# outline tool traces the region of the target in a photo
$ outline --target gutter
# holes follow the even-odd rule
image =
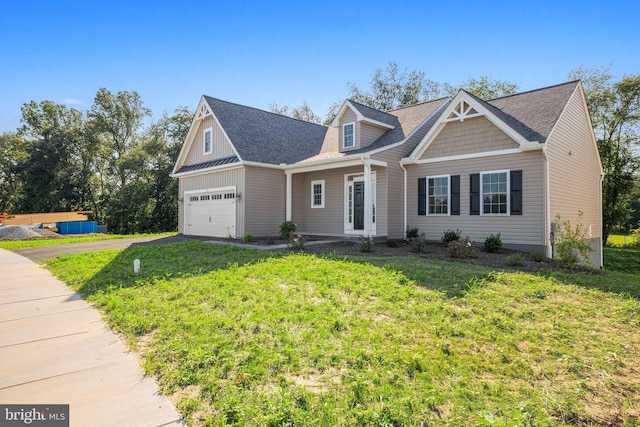
[[[546,145],[542,148],[542,152],[545,163],[545,219],[544,240],[546,248],[546,255],[549,259],[553,257],[553,252],[551,234],[551,220],[550,197],[550,190],[549,183],[550,185],[549,172],[549,161],[547,153],[547,149]]]
[[[401,162],[398,163],[403,171],[403,235],[406,239],[406,231],[408,226],[407,223],[407,175],[408,173],[401,160]]]

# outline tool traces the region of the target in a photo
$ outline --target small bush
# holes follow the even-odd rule
[[[450,257],[463,258],[469,258],[475,256],[475,250],[472,246],[472,240],[468,236],[449,242],[447,246]]]
[[[535,262],[541,263],[542,262],[546,261],[546,255],[544,252],[540,251],[536,251],[531,254],[531,259]]]
[[[296,224],[295,224],[291,221],[285,221],[280,224],[279,231],[280,236],[284,239],[290,239],[291,235],[295,232],[296,228]]]
[[[400,241],[396,239],[387,239],[385,243],[387,247],[391,248],[395,248],[400,247],[401,241]]]
[[[589,255],[593,250],[586,240],[589,238],[586,227],[581,223],[583,212],[579,210],[577,223],[574,228],[569,220],[562,220],[559,214],[555,217],[557,226],[555,238],[555,256],[560,264],[567,268],[575,268],[581,260],[587,265],[592,265],[589,261]]]
[[[444,243],[448,245],[451,242],[458,241],[461,237],[461,231],[459,230],[454,231],[449,229],[445,231],[443,236],[441,240]]]
[[[501,249],[502,245],[501,237],[500,233],[495,234],[497,235],[491,235],[485,239],[484,243],[484,247],[487,252],[493,253],[497,252]]]
[[[406,231],[405,236],[405,240],[407,241],[411,241],[417,239],[419,236],[419,230],[417,227],[411,228],[408,225]]]
[[[254,242],[255,241],[255,237],[250,233],[246,233],[243,237],[243,242],[248,243]]]
[[[360,251],[363,252],[371,252],[373,249],[374,243],[372,237],[368,236],[363,236],[360,240]]]
[[[409,242],[411,252],[417,253],[421,253],[425,252],[426,248],[426,240],[424,234],[423,234],[419,236],[410,241]]]
[[[515,253],[510,255],[505,258],[505,263],[509,266],[522,266],[524,261],[522,255],[518,253]]]
[[[303,235],[299,234],[291,233],[289,243],[290,248],[294,250],[297,250],[302,251],[304,248],[304,243],[307,241],[301,236]]]

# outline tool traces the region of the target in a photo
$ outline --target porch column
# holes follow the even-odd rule
[[[286,212],[285,221],[291,221],[292,215],[292,172],[285,172],[286,176]]]
[[[372,202],[371,192],[372,188],[371,177],[371,167],[367,160],[363,159],[364,165],[364,181],[365,185],[364,198],[364,236],[371,236],[372,211],[372,207],[371,200]]]

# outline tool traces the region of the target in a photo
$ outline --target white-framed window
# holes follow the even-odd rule
[[[325,180],[315,180],[311,182],[311,208],[324,208],[325,204]]]
[[[427,177],[427,215],[450,215],[450,175],[443,175],[441,176],[435,176]]]
[[[345,148],[349,148],[354,147],[355,125],[354,121],[353,122],[349,123],[344,124],[342,129],[343,131],[343,147]]]
[[[509,203],[509,170],[502,170],[500,171],[495,171],[481,172],[481,180],[480,184],[481,190],[481,215],[509,215],[510,210]]]
[[[203,151],[205,155],[207,154],[211,154],[212,152],[212,128],[206,128],[203,133]]]

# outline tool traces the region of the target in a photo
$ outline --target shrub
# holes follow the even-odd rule
[[[495,234],[497,235],[491,235],[485,239],[484,243],[484,247],[487,252],[493,253],[497,252],[501,249],[502,245],[501,237],[500,233]]]
[[[419,236],[419,230],[417,227],[411,228],[408,225],[406,231],[405,236],[405,240],[407,241],[411,241],[418,238]]]
[[[360,240],[360,251],[363,252],[372,252],[374,243],[372,237],[368,236],[363,236]]]
[[[567,268],[575,268],[581,259],[587,265],[592,265],[588,260],[590,254],[593,250],[587,242],[588,234],[586,227],[581,223],[583,212],[579,210],[577,223],[574,228],[569,220],[562,220],[559,214],[556,218],[555,249],[555,256],[560,264]]]
[[[443,236],[441,240],[442,240],[442,242],[448,245],[450,242],[457,241],[461,238],[461,231],[459,230],[454,231],[449,229],[445,231]]]
[[[508,266],[522,266],[524,261],[522,255],[518,253],[514,253],[506,257],[505,262]]]
[[[468,236],[449,242],[447,246],[450,257],[463,258],[469,258],[475,256],[475,250],[472,246],[472,240]]]
[[[291,235],[295,232],[296,228],[296,224],[295,224],[291,221],[285,221],[280,224],[279,231],[280,236],[284,239],[290,239]]]
[[[303,235],[299,234],[291,233],[289,243],[290,248],[294,250],[298,250],[302,251],[304,248],[304,243],[307,241],[301,236]]]
[[[243,242],[248,243],[254,242],[255,240],[254,236],[250,233],[246,233],[243,237]]]
[[[546,255],[544,252],[540,251],[536,251],[531,254],[531,258],[534,262],[538,262],[538,263],[546,261]]]
[[[411,252],[417,253],[421,253],[425,252],[426,246],[426,240],[425,238],[424,233],[410,241],[409,242]]]

